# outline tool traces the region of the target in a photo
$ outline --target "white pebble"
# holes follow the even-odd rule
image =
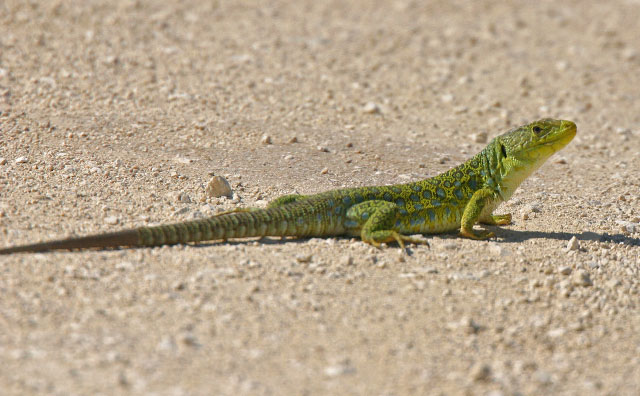
[[[558,338],[563,337],[566,333],[566,329],[565,329],[561,327],[559,328],[552,329],[547,332],[547,335],[551,338]]]
[[[622,56],[624,60],[630,61],[634,60],[639,57],[639,54],[635,49],[631,48],[627,48],[622,51]]]
[[[498,244],[494,243],[489,244],[489,249],[490,253],[496,256],[508,256],[512,253],[509,250],[502,247]]]
[[[616,223],[621,226],[621,231],[624,233],[633,233],[640,232],[640,225],[639,223],[634,221],[616,220]],[[635,218],[631,220],[638,220]]]
[[[268,135],[263,135],[260,140],[261,143],[267,145],[273,144],[272,143],[272,138]]]
[[[135,267],[134,266],[131,262],[127,261],[123,261],[116,264],[115,267],[116,269],[124,271],[131,270]]]
[[[329,377],[335,377],[354,373],[356,370],[347,362],[340,364],[329,366],[324,369],[324,374]]]
[[[177,346],[172,336],[164,336],[161,340],[156,346],[156,350],[162,352],[172,352],[176,350]]]
[[[15,163],[21,164],[22,163],[26,163],[28,162],[28,158],[23,156],[24,157],[19,157],[15,159]]]
[[[312,254],[299,254],[295,256],[297,262],[302,263],[308,263],[312,261]]]
[[[533,204],[528,204],[524,206],[523,211],[523,212],[528,213],[537,213],[541,212],[541,210],[540,206],[536,203],[531,203]]]
[[[605,284],[610,288],[614,288],[621,285],[623,283],[618,279],[614,278],[610,280]]]
[[[214,176],[209,182],[205,190],[208,197],[223,197],[221,196],[232,197],[232,192],[231,187],[228,181],[224,177],[220,176]]]
[[[574,251],[574,250],[578,250],[580,249],[580,245],[579,242],[575,236],[573,236],[570,240],[567,245],[567,250]]]
[[[440,97],[442,98],[440,98],[443,103],[448,103],[452,102],[454,98],[452,94],[445,94]]]
[[[575,271],[572,281],[574,285],[579,286],[587,287],[592,285],[593,284],[589,274],[586,270],[580,270],[576,272]]]
[[[349,255],[345,256],[343,256],[340,262],[342,266],[349,266],[353,265],[353,257]]]
[[[119,220],[116,216],[109,216],[104,219],[104,222],[109,225],[114,225],[118,224]]]
[[[563,266],[558,269],[558,272],[563,275],[570,275],[572,271],[572,269],[568,266]]]
[[[379,107],[376,103],[372,102],[367,102],[363,107],[362,109],[363,113],[370,114],[375,114],[380,112],[380,108]]]

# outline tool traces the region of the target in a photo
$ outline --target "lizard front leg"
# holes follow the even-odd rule
[[[429,245],[427,241],[415,238],[401,234],[397,228],[396,223],[400,216],[398,206],[394,203],[382,200],[370,200],[351,206],[346,213],[347,223],[347,227],[352,228],[360,228],[361,239],[365,242],[377,247],[382,243],[396,241],[403,250],[405,249],[405,242],[417,244],[425,244]]]
[[[488,218],[484,219],[480,219],[479,221],[481,224],[494,225],[507,225],[511,224],[512,219],[512,215],[509,213],[501,215],[492,215]]]
[[[494,232],[484,231],[474,231],[473,228],[474,224],[478,221],[484,208],[491,200],[495,199],[495,194],[490,188],[482,188],[474,193],[464,210],[461,222],[460,236],[478,240],[484,240],[495,236]],[[491,217],[491,221],[497,224],[506,220],[510,221],[512,216],[508,215],[508,217],[497,216]]]

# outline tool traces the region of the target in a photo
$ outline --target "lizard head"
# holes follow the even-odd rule
[[[553,154],[568,144],[575,137],[577,129],[575,123],[571,121],[550,119],[542,119],[514,129],[494,139],[491,146],[492,157],[497,159],[499,172],[498,181],[503,199],[507,199],[524,179],[536,170]]]
[[[542,119],[514,129],[499,137],[498,142],[505,157],[511,157],[531,164],[540,162],[540,165],[551,155],[565,146],[573,139],[576,134],[577,129],[575,124],[571,121],[550,119]]]

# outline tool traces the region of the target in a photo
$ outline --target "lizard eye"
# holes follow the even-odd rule
[[[539,134],[542,130],[543,129],[539,126],[534,126],[532,130],[533,130],[534,133]]]

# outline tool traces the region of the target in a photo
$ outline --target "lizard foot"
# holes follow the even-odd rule
[[[506,214],[502,215],[492,215],[488,218],[482,219],[479,221],[481,224],[494,225],[507,225],[511,224],[512,219],[512,215],[510,214]]]
[[[512,216],[509,212],[508,214],[500,215],[493,215],[492,218],[496,226],[497,225],[507,225],[511,224],[512,218]]]
[[[484,240],[495,237],[495,233],[488,231],[478,231],[461,229],[459,236],[468,238],[476,240]]]
[[[372,245],[378,248],[380,247],[381,243],[391,242],[396,241],[400,247],[404,251],[406,251],[405,243],[410,243],[418,245],[421,244],[427,245],[429,248],[430,246],[429,242],[423,239],[411,237],[411,236],[404,235],[392,230],[384,230],[375,232],[367,238],[363,238],[363,241]]]

